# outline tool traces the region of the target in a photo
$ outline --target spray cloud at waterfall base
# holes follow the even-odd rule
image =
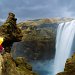
[[[73,46],[74,41],[75,37],[75,20],[74,20],[70,22],[67,22],[59,24],[57,31],[56,44],[56,51],[54,63],[54,75],[58,73],[63,71],[64,69],[65,63],[67,59],[71,54],[72,50],[75,49]]]

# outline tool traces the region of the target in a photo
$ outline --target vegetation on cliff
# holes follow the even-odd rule
[[[19,27],[26,25],[27,26],[31,26],[29,25],[34,26],[39,26],[43,24],[50,24],[63,22],[70,21],[74,19],[72,18],[48,18],[44,19],[40,19],[30,20],[23,22],[21,22],[17,25],[19,25]]]

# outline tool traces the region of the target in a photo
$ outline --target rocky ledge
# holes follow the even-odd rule
[[[26,60],[24,59],[26,58],[18,57],[14,60],[11,55],[10,53],[6,53],[2,56],[1,54],[0,59],[2,59],[1,62],[0,75],[38,75],[36,73],[32,72],[32,68],[30,64],[28,64]]]
[[[16,42],[21,41],[23,34],[22,36],[21,30],[22,29],[18,28],[16,23],[17,19],[15,18],[15,14],[10,12],[8,15],[8,17],[5,23],[1,26],[0,27],[0,36],[4,38],[4,40],[2,44],[3,48],[4,46],[4,51],[2,55],[1,54],[0,52],[0,75],[38,75],[36,73],[32,72],[32,68],[30,64],[27,63],[26,59],[18,56],[16,59],[13,59],[13,58],[10,52],[11,52],[11,48],[13,43]]]

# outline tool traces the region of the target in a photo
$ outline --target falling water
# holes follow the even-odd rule
[[[65,64],[66,60],[70,55],[72,49],[73,41],[73,40],[75,36],[75,20],[73,20],[73,21],[59,24],[57,31],[56,44],[56,52],[54,66],[54,75],[58,73],[59,72],[63,71],[64,69]]]

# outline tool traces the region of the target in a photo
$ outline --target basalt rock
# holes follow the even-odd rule
[[[21,30],[18,28],[16,23],[17,19],[15,18],[15,14],[10,12],[8,15],[8,17],[6,21],[0,28],[0,36],[3,36],[4,37],[4,41],[3,44],[2,44],[5,49],[6,52],[10,52],[10,47],[12,46],[13,42],[21,41],[22,35]]]

